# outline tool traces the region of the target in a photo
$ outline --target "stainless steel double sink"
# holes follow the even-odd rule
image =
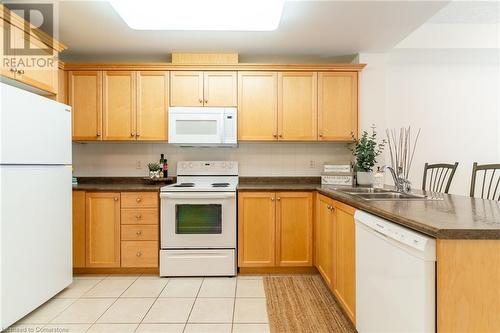
[[[362,199],[369,201],[388,201],[411,200],[436,200],[436,198],[431,197],[424,195],[412,193],[403,193],[392,190],[384,189],[371,188],[359,187],[345,188],[339,187],[334,190],[353,195]]]

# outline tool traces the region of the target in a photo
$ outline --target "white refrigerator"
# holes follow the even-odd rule
[[[4,329],[38,307],[66,287],[72,282],[72,178],[71,155],[71,107],[0,82],[0,330]]]

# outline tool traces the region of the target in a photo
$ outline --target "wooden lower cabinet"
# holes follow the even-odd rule
[[[332,206],[333,208],[333,200],[323,195],[319,194],[316,201],[316,219],[315,234],[316,232],[315,242],[316,248],[315,265],[328,286],[331,287],[333,282],[333,237],[334,235],[333,230],[334,216]]]
[[[97,192],[86,194],[86,267],[120,267],[120,193],[112,193]]]
[[[353,323],[355,322],[355,283],[356,279],[355,270],[355,235],[354,208],[337,201],[333,202],[335,217],[334,223],[333,262],[334,277],[333,284],[333,291],[338,300]]]
[[[320,194],[318,194],[316,202],[316,236],[315,240],[316,250],[316,256],[315,265],[330,289],[334,294],[346,313],[353,323],[355,323],[355,239],[354,208]]]
[[[82,269],[143,268],[158,268],[159,241],[159,213],[158,192],[95,192],[73,191],[73,267],[82,272]]]
[[[313,212],[313,192],[240,192],[238,202],[238,261],[239,267],[289,267],[312,266],[312,246],[313,234],[312,230]]]

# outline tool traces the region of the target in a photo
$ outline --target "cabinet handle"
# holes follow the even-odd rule
[[[114,201],[118,201],[118,198],[116,197],[114,197]]]
[[[137,220],[138,219],[141,219],[143,217],[141,216],[143,215],[139,214],[135,216]]]
[[[204,102],[203,101],[202,99],[199,99],[199,102],[200,104]]]
[[[24,70],[17,70],[17,73],[20,74],[24,74],[25,73]]]
[[[139,203],[142,201],[142,198],[138,197],[137,199],[136,197],[136,202]]]
[[[142,231],[137,231],[136,234],[138,236],[140,236],[142,233]]]
[[[140,251],[136,253],[137,258],[138,257],[141,257],[142,255],[142,251],[141,253]]]

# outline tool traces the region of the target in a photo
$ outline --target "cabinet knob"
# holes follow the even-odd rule
[[[284,136],[281,134],[279,134],[279,138],[282,138]]]
[[[136,232],[136,235],[139,236],[142,234],[142,231],[140,230]]]
[[[138,133],[137,131],[136,136],[139,137],[140,135],[139,131]]]
[[[96,134],[97,137],[100,137],[101,135],[100,131],[97,131]]]
[[[118,201],[118,198],[116,197],[114,197],[114,201]]]
[[[319,137],[322,138],[323,136],[323,134],[319,134]]]
[[[17,70],[17,73],[20,74],[24,74],[25,73],[24,70]]]
[[[142,198],[138,197],[137,199],[136,197],[136,202],[138,202],[138,203],[142,201]]]
[[[14,73],[18,71],[14,68],[10,68],[10,72],[14,72]]]
[[[273,134],[273,137],[276,138],[279,136],[277,134]]]
[[[201,99],[199,99],[199,103],[203,103],[203,100]]]
[[[208,103],[208,100],[206,99],[205,98],[204,103]]]
[[[276,199],[273,197],[272,196],[271,201],[274,201]]]
[[[138,219],[141,219],[143,217],[141,216],[143,215],[139,214],[135,216],[137,220]]]
[[[279,197],[278,196],[277,201],[280,201],[282,199]]]
[[[132,131],[130,134],[131,137],[134,137],[135,135],[134,131],[133,133]]]
[[[142,251],[141,253],[140,251],[136,253],[137,258],[138,257],[141,257],[142,255]]]

